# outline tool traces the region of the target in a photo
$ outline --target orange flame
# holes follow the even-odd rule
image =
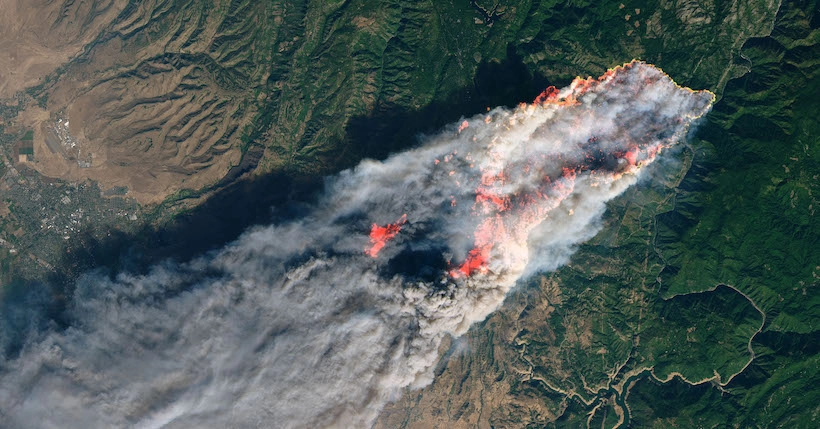
[[[496,266],[495,261],[505,264],[515,261],[526,249],[528,236],[536,226],[545,220],[551,212],[573,193],[578,175],[588,174],[592,180],[591,186],[616,180],[624,174],[632,173],[654,160],[656,156],[665,146],[660,142],[648,145],[633,142],[620,151],[611,154],[627,162],[613,171],[596,171],[596,165],[606,154],[597,146],[598,136],[593,136],[589,138],[589,151],[581,154],[578,160],[562,159],[562,155],[556,155],[554,161],[566,163],[561,172],[542,170],[536,160],[520,160],[509,163],[501,151],[497,151],[495,137],[489,145],[480,165],[469,152],[460,160],[455,151],[435,160],[435,164],[462,162],[472,168],[480,168],[480,176],[476,178],[466,175],[467,179],[479,179],[475,186],[472,213],[477,219],[477,225],[473,231],[473,244],[463,261],[455,261],[448,271],[451,278],[456,279],[487,273]],[[634,61],[609,70],[598,78],[575,78],[567,91],[550,86],[530,104],[521,104],[517,111],[527,115],[537,109],[579,106],[582,95],[602,85],[607,85],[620,71],[635,67],[638,62]],[[406,220],[406,214],[395,223],[382,227],[374,224],[370,234],[371,248],[365,252],[375,258],[388,241],[398,234]],[[521,175],[538,177],[533,187],[523,189],[513,186]],[[458,128],[459,134],[471,125],[464,120]],[[496,120],[495,115],[487,115],[483,122],[490,123]],[[554,157],[541,154],[542,162]],[[450,196],[451,205],[456,206],[456,197]],[[447,173],[455,177],[455,170],[448,168]],[[646,85],[654,84],[654,80],[645,82]],[[513,118],[509,118],[510,126],[514,125]],[[471,141],[477,141],[474,135]]]
[[[534,104],[541,104],[546,102],[550,100],[556,99],[558,97],[559,91],[555,86],[549,86],[540,94],[534,99]]]
[[[402,227],[407,221],[407,216],[405,213],[397,222],[383,226],[372,224],[370,235],[371,248],[365,250],[366,254],[373,258],[377,257],[379,252],[384,248],[388,241],[392,239],[401,231]]]

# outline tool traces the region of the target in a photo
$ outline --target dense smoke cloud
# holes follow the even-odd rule
[[[529,270],[552,269],[565,262],[576,244],[593,236],[606,202],[625,190],[662,149],[679,141],[692,121],[708,111],[713,95],[679,88],[657,68],[634,62],[594,80],[576,80],[569,89],[549,90],[532,105],[495,110],[453,126],[414,150],[395,155],[383,162],[366,161],[330,180],[322,200],[302,219],[251,230],[226,248],[181,266],[162,265],[141,276],[122,274],[112,279],[89,273],[77,283],[69,329],[33,332],[18,356],[0,362],[0,419],[4,427],[75,428],[102,427],[172,428],[368,427],[384,404],[407,387],[429,384],[442,340],[448,335],[458,336],[497,308],[510,288]],[[6,342],[11,334],[7,328],[0,339]],[[538,258],[530,259],[530,249],[536,249]]]

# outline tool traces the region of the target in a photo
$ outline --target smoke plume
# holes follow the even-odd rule
[[[507,293],[524,274],[564,264],[576,245],[594,235],[606,202],[624,191],[661,152],[684,137],[689,125],[709,109],[714,95],[678,87],[660,69],[635,61],[595,79],[576,79],[569,88],[547,90],[532,104],[497,109],[452,126],[414,150],[397,154],[382,162],[367,161],[328,180],[326,192],[309,214],[298,220],[251,230],[225,248],[182,265],[164,264],[141,276],[122,274],[113,279],[91,273],[79,279],[71,309],[71,327],[30,331],[19,355],[0,359],[0,421],[3,427],[74,428],[105,427],[172,428],[369,427],[384,404],[406,388],[429,384],[443,338],[457,336],[498,308]],[[3,328],[0,339],[4,343],[14,334]]]

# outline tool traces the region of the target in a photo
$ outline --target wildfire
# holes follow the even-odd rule
[[[384,248],[388,241],[392,239],[401,231],[402,227],[407,221],[407,215],[405,214],[394,223],[381,226],[374,224],[371,227],[370,238],[371,246],[364,252],[371,257],[376,258],[379,252]]]
[[[434,159],[435,169],[447,168],[441,174],[465,180],[471,193],[462,196],[473,200],[471,211],[472,244],[463,261],[456,261],[448,271],[450,278],[457,279],[488,273],[502,267],[525,264],[528,258],[527,241],[531,232],[571,195],[576,187],[576,182],[583,174],[588,186],[595,187],[615,181],[652,162],[663,148],[675,143],[678,137],[659,139],[650,134],[640,135],[619,131],[631,127],[627,122],[617,127],[604,128],[603,135],[598,135],[594,101],[614,88],[621,90],[619,97],[636,97],[641,90],[669,78],[665,74],[636,61],[609,70],[598,78],[575,78],[569,87],[560,90],[551,85],[530,104],[522,104],[511,112],[490,112],[480,121],[471,123],[465,120],[458,127],[458,134],[464,134],[463,140],[472,144],[466,156],[459,156],[455,150]],[[553,140],[549,130],[530,129],[526,133],[542,132],[533,139],[532,134],[517,134],[512,130],[526,128],[521,124],[541,122],[530,120],[535,114],[546,119],[561,114],[572,119],[576,130]],[[397,235],[406,221],[406,214],[395,223],[384,226],[373,225],[370,234],[371,247],[365,252],[375,258],[388,241]],[[522,135],[525,141],[544,143],[532,146],[518,143]],[[456,196],[449,196],[450,207],[456,207]],[[671,124],[680,124],[681,118],[671,118]],[[640,85],[635,85],[635,76],[640,77]],[[668,127],[670,123],[664,122],[657,127]],[[483,135],[481,130],[495,130]]]

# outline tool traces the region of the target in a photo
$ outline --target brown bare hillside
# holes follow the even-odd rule
[[[255,87],[264,83],[264,60],[265,50],[255,46],[261,38],[253,36],[254,11],[231,9],[227,3],[151,1],[129,5],[97,38],[77,60],[70,63],[54,82],[47,82],[37,95],[45,102],[45,113],[38,107],[30,107],[19,115],[19,122],[35,130],[35,157],[32,166],[44,175],[74,181],[89,179],[99,182],[103,188],[126,186],[129,195],[144,203],[155,203],[182,189],[198,190],[216,182],[241,161],[240,134],[249,117],[255,113]],[[46,7],[32,4],[31,10]],[[242,19],[234,18],[240,12]]]
[[[94,40],[100,32],[112,22],[127,4],[127,0],[83,0],[79,1],[67,0],[60,1],[46,0],[0,0],[0,64],[0,99],[10,97],[27,87],[39,84],[58,67],[81,52],[86,45]]]
[[[775,0],[716,7],[714,2],[662,2],[637,10],[620,10],[617,5],[594,13],[582,13],[573,3],[511,2],[490,13],[486,2],[342,1],[272,0],[102,0],[46,1],[0,0],[3,12],[0,25],[0,59],[14,57],[16,61],[0,62],[0,99],[24,89],[32,98],[14,124],[34,132],[34,154],[23,161],[44,175],[70,181],[95,180],[103,190],[122,187],[141,203],[197,204],[190,196],[205,196],[220,183],[229,183],[246,173],[263,174],[270,171],[317,176],[351,165],[363,156],[381,156],[415,143],[417,135],[495,105],[526,101],[549,83],[567,82],[577,75],[598,75],[609,67],[640,56],[676,76],[681,84],[720,91],[726,80],[747,70],[746,62],[734,58],[746,38],[769,31]]]

